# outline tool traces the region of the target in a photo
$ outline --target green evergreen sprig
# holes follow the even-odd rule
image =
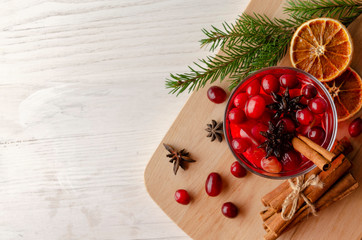
[[[332,17],[340,20],[343,24],[348,25],[361,14],[362,5],[360,1],[354,2],[351,0],[329,0],[315,1],[289,0],[283,11],[290,17],[286,20],[275,18],[271,19],[264,15],[256,14],[252,15],[242,14],[235,24],[224,23],[221,29],[212,26],[211,30],[202,29],[206,37],[200,41],[202,47],[209,46],[210,51],[214,51],[219,48],[223,51],[214,56],[210,56],[193,63],[194,67],[189,67],[189,72],[180,74],[170,74],[170,78],[166,80],[166,87],[171,89],[170,93],[177,93],[177,95],[188,89],[189,92],[205,86],[207,82],[212,83],[219,79],[222,81],[229,76],[231,80],[230,89],[234,88],[240,81],[252,72],[265,67],[276,65],[285,55],[287,51],[289,43],[296,28],[304,22],[314,17]]]
[[[352,0],[325,0],[321,1],[313,0],[306,1],[298,0],[290,0],[284,10],[290,17],[306,18],[319,17],[328,17],[338,19],[347,27],[348,25],[362,13],[362,1],[360,0],[356,1]]]

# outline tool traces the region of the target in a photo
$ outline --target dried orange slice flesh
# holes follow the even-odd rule
[[[352,58],[353,46],[351,37],[347,29],[339,21],[329,18],[317,18],[303,23],[295,32],[291,41],[290,52],[290,56],[293,67],[299,68],[311,74],[322,82],[327,82],[332,80],[342,74],[349,66]]]
[[[336,107],[338,117],[338,121],[342,121],[346,120],[350,118],[360,110],[362,106],[362,80],[360,76],[352,69],[348,68],[344,73],[335,79],[329,82],[325,83],[325,85],[333,99]]]

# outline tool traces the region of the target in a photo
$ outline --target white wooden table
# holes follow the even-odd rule
[[[0,9],[0,228],[0,240],[70,240],[169,239],[188,239],[185,233],[176,226],[157,206],[147,194],[143,181],[144,168],[152,154],[187,99],[187,93],[176,97],[168,94],[163,82],[170,72],[183,72],[192,61],[207,54],[207,50],[200,50],[198,40],[202,38],[201,28],[212,25],[221,26],[222,21],[233,22],[246,6],[249,0],[101,0],[54,0],[3,0]]]

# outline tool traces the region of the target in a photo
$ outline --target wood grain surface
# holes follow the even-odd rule
[[[160,143],[149,163],[145,172],[145,182],[150,195],[169,217],[193,239],[262,239],[265,233],[258,213],[264,209],[260,200],[262,196],[278,185],[281,181],[266,179],[249,173],[245,178],[237,179],[231,175],[229,171],[231,163],[235,161],[225,142],[211,142],[206,138],[205,125],[213,119],[222,121],[226,103],[215,105],[206,98],[207,87],[192,94],[168,132],[162,142],[167,143],[178,149],[186,148],[197,162],[190,165],[187,171],[180,170],[176,176],[172,173],[172,166],[165,156],[167,152]],[[306,239],[326,239],[335,240],[344,239],[359,240],[362,236],[361,224],[362,220],[362,188],[360,188],[350,196],[322,211],[318,217],[311,218],[285,234],[279,239],[289,240]],[[355,49],[352,67],[362,74],[362,16],[349,27],[349,29],[354,40]],[[271,17],[282,17],[282,1],[274,0],[267,5],[263,0],[252,0],[245,12],[255,12],[264,13]],[[218,172],[222,176],[224,185],[222,193],[217,197],[212,198],[207,196],[204,189],[205,180],[210,172]],[[355,150],[349,156],[353,163],[352,172],[358,181],[362,181],[362,169],[361,136],[351,140]],[[229,201],[233,202],[240,208],[240,213],[237,218],[231,220],[224,217],[221,213],[221,207],[223,203]],[[174,191],[181,188],[188,189],[192,199],[190,204],[186,206],[177,204],[173,198]],[[347,127],[350,121],[346,121],[339,125],[338,134],[338,139],[347,135]],[[289,67],[288,55],[280,64]],[[226,89],[228,84],[225,80],[219,85]],[[360,111],[357,116],[362,116]]]
[[[214,24],[220,26],[223,21],[232,22],[244,9],[249,0],[167,0],[53,0],[2,0],[0,11],[0,240],[103,240],[138,239],[190,239],[187,235],[169,219],[148,195],[145,188],[143,175],[145,167],[152,154],[188,98],[187,93],[177,97],[168,95],[163,83],[169,72],[184,72],[188,63],[207,54],[206,50],[201,50],[198,42],[202,35],[201,28]]]

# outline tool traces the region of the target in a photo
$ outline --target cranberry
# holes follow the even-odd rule
[[[268,131],[268,126],[265,126],[267,125],[261,123],[257,123],[256,125],[252,127],[251,132],[251,133],[255,138],[257,140],[260,142],[263,142],[267,139],[259,133],[262,132],[260,131],[264,132]]]
[[[266,110],[263,114],[259,120],[261,121],[259,122],[267,123],[272,120],[273,114],[272,112],[267,109]]]
[[[284,129],[288,132],[294,132],[296,127],[294,121],[289,118],[285,117],[281,119],[278,123],[279,124],[284,124]]]
[[[222,207],[221,212],[222,210],[223,215],[229,218],[234,218],[236,217],[238,213],[238,209],[234,204],[230,202],[227,202],[223,204]]]
[[[208,176],[205,184],[205,188],[206,192],[208,195],[213,197],[219,195],[221,191],[222,187],[222,182],[221,178],[219,174],[215,172],[208,174]]]
[[[241,178],[245,176],[246,175],[246,171],[238,161],[236,161],[231,165],[231,169],[230,170],[232,174],[233,175],[238,178]]]
[[[316,126],[318,127],[313,127],[308,131],[308,135],[307,135],[309,139],[310,139],[316,143],[320,145],[324,142],[325,136],[326,135],[324,130],[323,129],[323,128]]]
[[[260,83],[257,81],[252,81],[251,84],[250,82],[246,88],[246,92],[249,96],[253,96],[259,94],[260,90]]]
[[[308,106],[309,108],[313,113],[320,114],[326,111],[327,107],[327,102],[323,98],[317,97],[308,102]]]
[[[299,166],[301,162],[301,159],[299,155],[296,151],[292,150],[284,154],[281,161],[283,168],[284,171],[290,171],[298,169]]]
[[[267,75],[263,77],[261,84],[265,92],[265,93],[270,94],[272,92],[277,93],[279,91],[280,87],[280,85],[278,79],[273,75]]]
[[[314,117],[311,111],[310,112],[307,108],[303,108],[305,109],[299,110],[296,113],[296,117],[298,121],[301,125],[309,125],[313,122],[314,118]]]
[[[281,172],[282,168],[282,166],[281,164],[275,156],[271,156],[267,158],[264,157],[261,161],[261,167],[266,171],[272,173],[277,173]]]
[[[234,99],[234,103],[235,107],[242,108],[243,110],[248,99],[248,95],[245,93],[238,93],[240,94],[236,95]]]
[[[301,93],[305,98],[310,99],[314,98],[317,94],[317,90],[313,85],[307,84],[309,85],[305,85],[302,89]]]
[[[266,151],[262,148],[258,148],[254,146],[248,148],[246,152],[244,152],[244,156],[252,163],[259,168],[261,168],[261,161],[266,155]]]
[[[248,117],[256,119],[260,117],[261,117],[265,110],[266,105],[265,101],[263,97],[259,95],[258,95],[251,97],[248,102],[246,108],[246,112]]]
[[[226,100],[227,96],[226,92],[220,87],[216,86],[212,86],[208,89],[207,93],[207,97],[208,95],[209,100],[217,104],[224,102]]]
[[[290,89],[294,88],[298,86],[299,82],[296,76],[297,75],[288,74],[284,74],[286,75],[283,75],[279,78],[281,86],[285,88],[288,87]]]
[[[190,202],[190,198],[188,193],[187,191],[183,189],[180,189],[176,191],[174,196],[176,201],[181,204],[186,205]]]
[[[359,116],[359,118],[354,119],[350,124],[348,129],[349,133],[351,136],[352,137],[356,137],[360,135],[362,131],[362,120]]]
[[[229,111],[228,118],[230,122],[235,123],[241,123],[245,121],[246,119],[246,118],[245,114],[243,110],[239,108],[233,108],[233,109]]]
[[[232,140],[231,144],[233,148],[236,152],[241,153],[245,152],[247,148],[249,148],[251,144],[250,140],[246,138],[236,138]]]

